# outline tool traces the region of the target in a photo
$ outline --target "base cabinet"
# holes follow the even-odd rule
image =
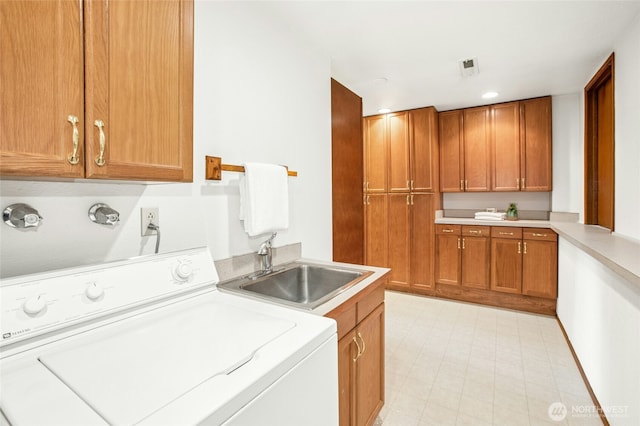
[[[349,426],[372,425],[384,403],[384,280],[380,279],[362,292],[330,312],[326,316],[336,319],[338,326],[338,369],[340,426]]]
[[[473,288],[487,289],[489,285],[489,242],[490,228],[484,226],[437,225],[436,230],[437,247],[436,274],[436,283],[441,284],[455,285]]]

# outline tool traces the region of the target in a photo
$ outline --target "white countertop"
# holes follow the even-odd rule
[[[519,220],[515,221],[503,220],[481,220],[470,218],[460,218],[442,217],[434,219],[436,224],[472,225],[489,226],[519,227],[532,227],[549,228],[551,222],[547,220]]]

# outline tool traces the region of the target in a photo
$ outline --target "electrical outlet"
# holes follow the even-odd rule
[[[149,236],[157,234],[157,231],[148,228],[149,223],[153,223],[155,225],[159,227],[159,208],[141,208],[141,236]]]

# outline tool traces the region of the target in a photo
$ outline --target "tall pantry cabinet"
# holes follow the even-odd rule
[[[408,291],[433,288],[434,213],[440,206],[438,175],[438,122],[437,111],[431,107],[367,117],[363,121],[365,156],[364,178],[365,236],[365,263],[375,266],[392,268],[386,287]]]
[[[1,52],[0,77],[2,84],[0,142],[0,175],[7,176],[86,178],[170,181],[192,181],[193,61],[193,0],[161,1],[77,1],[51,0],[46,1],[0,1]]]

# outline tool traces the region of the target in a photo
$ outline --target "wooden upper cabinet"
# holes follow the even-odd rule
[[[519,102],[511,102],[502,104],[494,105],[491,109],[492,120],[491,131],[492,182],[491,191],[519,191],[521,184],[520,160],[521,156],[520,145],[520,106]]]
[[[521,166],[522,190],[529,191],[552,191],[552,130],[551,97],[547,97],[532,99],[521,102],[521,144],[522,148]]]
[[[439,191],[438,177],[439,179],[438,166],[438,115],[436,110],[432,107],[409,110],[410,147],[411,171],[411,183],[410,187],[412,191],[430,193]]]
[[[443,192],[462,192],[464,189],[464,177],[462,149],[462,110],[453,110],[439,113],[439,146],[440,168],[440,190]]]
[[[79,178],[84,176],[84,150],[82,145],[84,133],[82,12],[78,1],[0,1],[0,26],[2,33],[0,40],[0,84],[2,88],[0,102],[0,176],[46,176]],[[69,116],[77,117],[77,162],[68,158],[73,154],[74,134],[73,124],[68,120]]]
[[[1,2],[3,56],[0,67],[2,87],[1,175],[172,181],[192,181],[193,61],[193,0],[162,1],[62,1]],[[74,139],[77,140],[77,161],[69,159],[74,152]],[[70,116],[78,117],[76,139],[74,129]]]
[[[491,187],[490,182],[490,147],[489,143],[490,133],[490,107],[478,107],[463,110],[463,147],[464,169],[464,190],[470,192],[485,191],[489,191]]]
[[[85,65],[86,93],[86,177],[105,178],[180,181],[192,181],[193,63],[193,1],[103,1],[86,1],[85,6],[86,61]],[[97,123],[98,119],[104,123],[104,166],[97,165],[103,138]]]
[[[386,119],[384,115],[378,115],[363,118],[364,144],[365,147],[364,152],[365,157],[364,162],[364,174],[365,190],[370,193],[381,192],[387,192],[387,148],[386,125]]]
[[[386,114],[389,151],[389,160],[388,164],[389,170],[389,192],[408,192],[410,188],[411,173],[410,164],[409,131],[408,116],[408,112],[405,111],[401,112]]]

